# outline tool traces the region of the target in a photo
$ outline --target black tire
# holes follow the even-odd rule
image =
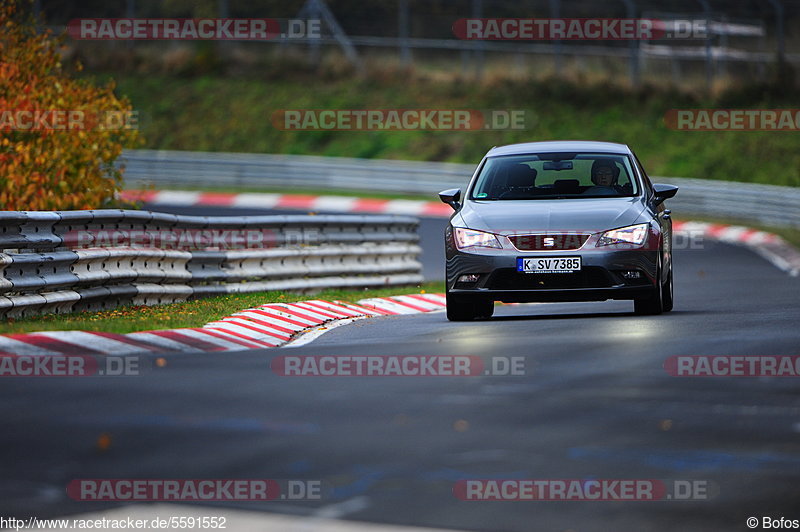
[[[451,295],[447,292],[446,297],[446,313],[449,321],[471,321],[477,317],[475,310],[476,310],[472,302],[462,296],[462,297]]]
[[[448,293],[446,296],[446,307],[447,317],[449,321],[470,321],[479,318],[488,318],[492,316],[494,309],[494,302],[483,299],[478,299],[473,297],[452,295]]]
[[[659,256],[659,265],[657,271],[657,283],[651,294],[648,298],[634,300],[634,312],[638,315],[657,315],[663,313],[665,309],[663,295],[664,297],[662,270]]]
[[[477,302],[476,303],[476,309],[478,312],[478,317],[480,318],[487,319],[492,317],[494,310],[494,301],[490,300],[482,300]]]
[[[662,290],[663,312],[670,312],[673,308],[674,303],[673,290],[673,273],[671,265],[664,285],[662,285]]]
[[[661,290],[656,290],[652,297],[647,299],[634,299],[634,313],[640,315],[657,315],[663,313],[664,309]]]

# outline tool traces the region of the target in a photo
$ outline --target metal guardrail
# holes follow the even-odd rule
[[[405,216],[366,216],[358,215],[217,217],[185,216],[135,210],[97,210],[53,212],[0,212],[0,317],[21,317],[38,313],[109,309],[125,304],[148,305],[174,302],[219,294],[273,290],[309,290],[346,287],[370,287],[418,283],[422,281],[416,218]]]
[[[157,187],[220,186],[235,188],[282,187],[343,190],[364,190],[435,196],[438,191],[449,188],[466,186],[475,169],[475,165],[465,164],[361,159],[357,158],[171,151],[133,150],[125,152],[122,161],[126,166],[125,178],[127,186],[138,187],[153,185]],[[654,181],[670,183],[681,187],[680,193],[669,203],[675,215],[702,214],[774,225],[800,227],[800,188],[710,180],[662,177],[652,177]]]
[[[125,176],[126,186],[141,186],[149,184],[161,186],[292,187],[327,189],[369,190],[418,194],[432,194],[455,184],[464,184],[474,172],[474,166],[466,164],[362,159],[355,158],[210,152],[128,150],[119,161],[126,166]]]
[[[679,216],[684,213],[756,222],[768,225],[800,228],[800,187],[791,187],[698,179],[657,177],[651,179],[679,186],[681,191],[673,198],[669,200],[670,208]]]

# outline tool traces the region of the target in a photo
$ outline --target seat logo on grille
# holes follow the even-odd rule
[[[556,246],[555,245],[555,239],[551,237],[545,237],[543,240],[543,246],[550,247]]]

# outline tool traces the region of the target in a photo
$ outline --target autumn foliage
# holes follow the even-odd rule
[[[32,17],[22,13],[16,0],[0,0],[0,210],[58,210],[98,208],[113,198],[121,183],[121,172],[112,165],[124,147],[133,147],[138,133],[131,125],[111,128],[98,123],[96,117],[132,115],[130,101],[115,97],[113,83],[99,88],[86,80],[72,79],[62,66],[59,50],[61,40],[48,31],[38,31]],[[52,127],[53,121],[44,121],[45,127],[21,128],[12,122],[25,111],[55,115],[65,112],[93,118],[86,119],[81,127],[65,128]]]

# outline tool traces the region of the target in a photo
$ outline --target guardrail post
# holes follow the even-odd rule
[[[401,63],[405,68],[411,65],[411,53],[409,45],[410,27],[409,7],[408,0],[398,0],[398,32],[400,47],[400,57]]]
[[[629,42],[630,57],[629,58],[629,73],[631,86],[635,88],[639,86],[640,76],[640,63],[639,52],[640,48],[638,39],[631,39]],[[633,0],[621,0],[624,2],[626,9],[626,16],[630,19],[635,19],[637,15],[636,6]]]
[[[480,40],[471,42],[474,44],[473,52],[475,75],[476,79],[480,80],[483,76],[484,62],[484,48],[483,41]],[[472,18],[478,19],[483,17],[483,0],[472,0]]]
[[[562,67],[563,69],[562,50],[562,40],[554,40],[554,63],[555,73],[557,77],[561,77]],[[550,14],[551,18],[561,18],[561,4],[560,0],[549,0]]]
[[[779,69],[782,68],[785,61],[785,46],[784,23],[784,9],[780,0],[769,0],[769,1],[775,10],[776,18],[777,49],[777,57],[779,65]]]
[[[126,0],[126,17],[130,19],[135,18],[135,0]],[[131,38],[126,41],[126,46],[129,50],[133,48],[134,42]]]
[[[703,8],[706,19],[707,34],[705,41],[706,82],[707,91],[711,91],[713,87],[714,72],[712,44],[711,21],[711,7],[708,0],[697,0]]]

